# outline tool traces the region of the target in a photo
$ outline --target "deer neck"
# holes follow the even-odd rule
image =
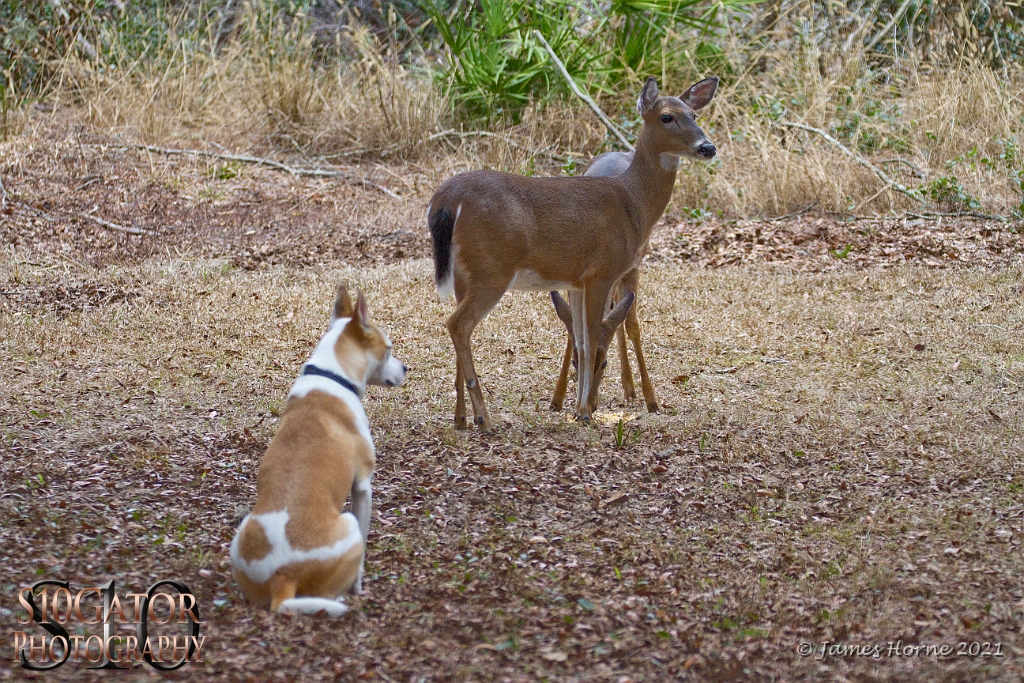
[[[676,172],[679,161],[677,156],[662,153],[652,142],[649,136],[642,132],[637,144],[632,163],[621,177],[633,204],[634,215],[639,216],[645,242],[655,224],[662,215],[671,197],[675,182]]]

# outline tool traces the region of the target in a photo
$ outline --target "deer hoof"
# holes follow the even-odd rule
[[[456,416],[454,421],[455,423],[455,428],[458,430],[464,430],[469,428],[467,417],[463,415],[464,416]]]
[[[550,405],[550,410],[553,412],[561,412],[562,408],[562,404],[552,401]]]
[[[660,413],[660,407],[657,401],[647,402],[647,408],[649,413]]]

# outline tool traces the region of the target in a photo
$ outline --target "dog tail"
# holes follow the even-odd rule
[[[454,216],[448,207],[441,206],[431,214],[431,209],[428,209],[428,222],[433,242],[433,255],[435,267],[435,281],[440,299],[445,301],[454,293],[454,267],[453,234],[455,225],[462,207],[460,203]]]
[[[330,599],[314,597],[302,597],[284,600],[277,608],[277,612],[281,613],[301,615],[312,615],[324,612],[328,618],[336,618],[345,614],[349,610],[341,598],[335,599]]]

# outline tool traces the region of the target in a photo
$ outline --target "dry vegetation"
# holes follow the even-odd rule
[[[622,401],[613,359],[596,428],[586,430],[546,409],[564,338],[546,296],[508,295],[475,335],[475,351],[499,433],[488,437],[452,429],[453,357],[431,279],[423,211],[436,184],[457,171],[486,165],[522,173],[560,173],[607,147],[605,131],[584,105],[557,100],[528,107],[519,121],[484,127],[458,118],[422,63],[396,63],[367,28],[352,27],[337,38],[345,59],[326,69],[301,35],[287,45],[226,40],[214,49],[183,51],[180,41],[154,47],[160,58],[104,70],[74,49],[61,57],[61,81],[44,100],[6,111],[0,151],[0,375],[0,636],[15,630],[17,589],[44,575],[84,587],[115,578],[120,586],[140,590],[157,578],[180,578],[198,593],[208,639],[204,660],[167,677],[198,680],[569,681],[1016,681],[1024,678],[1024,438],[1020,437],[1024,386],[1024,254],[1018,192],[1024,77],[1018,65],[913,63],[879,70],[877,56],[853,49],[838,58],[793,37],[796,12],[767,27],[763,51],[723,42],[736,67],[704,121],[721,153],[714,166],[686,164],[665,221],[657,228],[641,286],[641,319],[662,415]],[[322,331],[338,280],[363,288],[411,375],[400,390],[372,390],[366,400],[379,451],[366,593],[338,623],[278,616],[246,606],[230,578],[226,546],[254,495],[255,472],[294,376]],[[796,654],[800,641],[856,645],[1001,643],[1003,657],[844,657],[819,661]],[[946,188],[921,206],[817,137],[778,125],[783,119],[846,132],[850,146],[907,185]],[[258,155],[343,175],[304,178],[224,158],[166,155],[140,145]],[[628,119],[638,80],[601,104],[618,120]],[[694,66],[661,67],[664,91],[682,90],[694,77]],[[101,678],[69,663],[49,679]],[[25,675],[11,663],[0,680]]]
[[[951,220],[838,225],[813,216],[774,223],[671,223],[661,228],[645,276],[641,314],[663,415],[619,400],[615,367],[608,372],[601,427],[585,430],[546,409],[563,334],[545,296],[510,295],[483,325],[477,343],[484,380],[501,432],[491,438],[452,430],[452,360],[430,276],[421,212],[440,171],[410,165],[351,169],[403,191],[398,201],[374,189],[245,167],[237,178],[218,178],[216,160],[159,156],[95,145],[93,134],[42,128],[6,146],[20,169],[2,225],[7,250],[0,268],[3,394],[1,624],[13,629],[15,590],[41,574],[85,585],[114,575],[122,586],[142,587],[156,577],[177,576],[199,593],[210,639],[205,664],[184,669],[178,677],[261,681],[269,677],[355,680],[850,680],[1019,680],[1024,597],[1020,591],[1022,519],[1021,356],[1021,242],[999,222]],[[366,401],[380,451],[366,593],[338,624],[273,616],[242,603],[227,571],[226,545],[254,494],[254,473],[291,380],[323,328],[332,286],[340,279],[363,288],[412,371],[405,388],[373,392]],[[818,662],[796,655],[797,643],[828,639],[851,644],[1001,642],[1004,658],[847,659]],[[94,207],[108,222],[156,231],[136,237],[81,219]],[[850,239],[861,240],[846,259],[830,255]],[[56,677],[79,678],[87,673],[67,664]]]

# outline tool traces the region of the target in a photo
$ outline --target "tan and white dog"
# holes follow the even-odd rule
[[[339,287],[329,328],[290,390],[279,428],[262,461],[257,476],[257,501],[251,513],[242,521],[230,549],[234,577],[249,600],[280,612],[314,614],[322,611],[333,617],[342,615],[347,609],[341,595],[350,590],[361,592],[365,548],[371,516],[371,477],[375,464],[375,449],[361,398],[367,384],[397,386],[404,381],[407,367],[391,355],[391,341],[384,331],[370,321],[361,292],[354,307],[344,285]],[[351,512],[341,512],[351,493]]]

